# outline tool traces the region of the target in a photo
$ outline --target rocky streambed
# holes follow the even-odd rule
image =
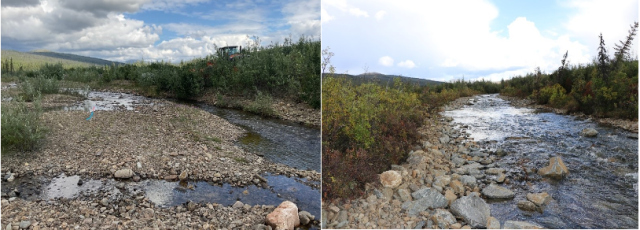
[[[366,195],[359,199],[334,201],[330,203],[323,203],[322,227],[333,228],[633,228],[638,228],[637,159],[638,146],[634,134],[620,129],[599,126],[588,120],[581,120],[574,117],[539,112],[525,108],[517,109],[495,95],[483,95],[472,98],[461,98],[447,106],[441,116],[425,119],[425,124],[420,131],[423,136],[422,144],[415,147],[404,164],[392,166],[390,170],[380,175],[380,182],[367,185]],[[597,134],[593,136],[582,131],[587,128],[593,128]]]
[[[43,119],[50,131],[42,147],[34,152],[2,156],[2,227],[27,226],[34,229],[103,227],[112,228],[144,228],[201,229],[265,228],[265,217],[285,200],[296,202],[299,210],[310,215],[301,215],[305,228],[316,228],[320,213],[319,171],[295,168],[263,157],[264,153],[258,153],[237,143],[247,135],[247,131],[218,116],[194,106],[181,104],[165,100],[139,99],[127,94],[98,92],[89,96],[97,108],[92,119],[88,120],[89,112],[80,110],[85,105],[72,103],[44,112]]]

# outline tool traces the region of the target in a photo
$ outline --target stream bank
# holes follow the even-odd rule
[[[368,184],[364,197],[351,200],[339,200],[329,203],[323,203],[322,227],[333,228],[572,228],[638,228],[637,157],[637,136],[625,130],[598,125],[589,120],[526,109],[515,108],[495,95],[482,95],[471,98],[461,98],[449,104],[441,116],[426,118],[424,126],[420,130],[424,140],[410,152],[406,163],[395,165],[381,177],[381,182]],[[570,173],[559,180],[540,176],[537,172],[547,166],[551,157],[561,157]],[[585,137],[580,134],[584,128],[593,128],[598,132],[597,137]]]
[[[319,216],[319,172],[294,168],[262,157],[238,144],[247,132],[224,119],[197,107],[164,100],[146,99],[122,102],[135,96],[118,93],[93,92],[99,95],[89,95],[97,106],[97,110],[91,120],[86,120],[90,113],[77,110],[83,107],[82,103],[47,110],[43,115],[43,120],[51,130],[40,150],[22,155],[2,155],[3,201],[2,224],[18,224],[22,221],[31,221],[32,225],[42,228],[64,226],[104,226],[132,228],[156,226],[172,228],[211,228],[218,229],[238,227],[250,228],[258,224],[264,224],[264,218],[283,200],[291,200],[298,204],[300,209]],[[32,200],[21,198],[33,190],[42,191],[62,177],[75,178],[84,182],[76,188],[89,187],[86,191],[78,188],[74,197],[39,197]],[[122,170],[130,170],[131,174],[127,179],[114,180],[115,175]],[[183,174],[187,185],[176,182]],[[160,191],[166,195],[158,196],[148,191]],[[78,215],[71,215],[73,210],[85,210]],[[157,197],[172,197],[168,203]],[[212,197],[225,191],[233,193]],[[23,185],[22,179],[32,180]]]

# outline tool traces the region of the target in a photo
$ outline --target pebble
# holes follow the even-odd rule
[[[31,227],[31,222],[29,221],[21,221],[19,224],[20,229],[27,229],[30,225]]]

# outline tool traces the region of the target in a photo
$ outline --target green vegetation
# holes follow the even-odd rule
[[[273,116],[275,115],[275,111],[271,106],[273,101],[271,97],[267,95],[262,94],[259,90],[255,96],[255,100],[246,107],[245,106],[244,110],[252,113],[259,114],[267,116]]]
[[[241,96],[256,99],[244,110],[267,115],[276,114],[271,107],[272,97],[293,99],[298,102],[302,101],[316,108],[320,107],[320,54],[320,41],[314,41],[309,38],[302,37],[296,42],[286,38],[283,44],[273,44],[266,47],[259,46],[259,39],[243,51],[242,57],[231,60],[222,53],[214,54],[177,65],[162,62],[121,65],[114,63],[102,66],[87,65],[49,57],[43,59],[41,55],[37,55],[4,50],[2,66],[3,82],[7,78],[13,80],[24,77],[35,78],[42,75],[49,79],[86,83],[94,88],[104,88],[128,81],[130,87],[137,89],[150,96],[160,95],[184,99],[192,99],[203,95],[208,91],[212,91],[219,95]],[[90,58],[73,55],[53,54],[49,52],[49,56],[62,57],[73,56],[69,59],[86,61]]]
[[[16,102],[8,103],[2,103],[1,108],[1,128],[2,138],[1,136],[2,155],[11,152],[20,151],[20,152],[33,150],[37,148],[41,139],[43,138],[47,130],[41,120],[43,110],[40,105],[40,101],[39,97],[36,97],[32,106],[27,105],[25,102],[18,98]]]
[[[501,83],[502,88],[501,94],[511,96],[534,98],[539,104],[546,104],[552,107],[565,109],[570,112],[582,112],[586,114],[591,114],[601,117],[608,117],[632,119],[638,119],[638,58],[630,56],[629,51],[638,26],[637,22],[632,25],[626,40],[616,44],[614,57],[608,56],[602,33],[599,37],[600,43],[598,57],[590,64],[570,65],[566,62],[568,51],[564,56],[558,69],[549,74],[542,73],[539,69],[525,76],[518,76]]]
[[[542,73],[538,67],[535,72],[498,83],[481,81],[469,82],[462,80],[441,84],[403,84],[400,78],[396,78],[393,83],[355,79],[349,75],[334,75],[334,69],[329,62],[333,54],[327,50],[323,51],[322,71],[329,70],[322,82],[322,161],[323,173],[322,183],[323,197],[329,199],[354,197],[362,194],[366,183],[375,181],[376,175],[389,169],[391,164],[398,164],[404,161],[411,145],[417,144],[419,137],[417,128],[422,125],[424,115],[432,115],[440,109],[442,105],[458,98],[483,93],[499,93],[510,96],[527,97],[535,99],[538,103],[599,116],[638,119],[638,57],[631,57],[629,51],[639,23],[634,23],[626,40],[617,45],[613,57],[607,55],[602,36],[598,56],[592,63],[585,65],[571,65],[567,64],[568,51],[563,58],[559,69],[550,74]]]
[[[40,69],[40,67],[46,64],[55,64],[59,63],[63,65],[68,68],[75,67],[75,68],[82,67],[88,67],[93,66],[96,64],[78,61],[44,56],[32,53],[27,53],[10,50],[1,50],[2,70],[2,74],[9,73],[15,73],[21,71],[36,71]]]
[[[322,186],[324,198],[353,197],[362,194],[365,184],[374,181],[377,174],[389,169],[390,165],[402,163],[406,158],[411,146],[420,140],[418,129],[427,113],[437,112],[439,106],[458,97],[469,96],[483,92],[499,92],[498,84],[482,81],[471,83],[460,80],[456,82],[422,86],[418,84],[405,84],[400,77],[395,78],[391,84],[380,84],[380,82],[357,82],[347,76],[334,74],[334,69],[329,63],[332,53],[325,49],[322,67],[329,70],[322,82],[322,143],[323,147],[322,160],[323,173]]]
[[[33,54],[43,56],[60,59],[85,63],[87,63],[99,66],[110,65],[126,65],[123,63],[115,62],[97,58],[89,57],[78,55],[63,53],[52,52],[44,50],[42,51],[33,51],[29,53]]]

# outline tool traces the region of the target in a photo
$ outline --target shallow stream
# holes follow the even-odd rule
[[[238,201],[251,205],[277,205],[286,200],[294,202],[300,210],[308,211],[319,220],[320,214],[320,191],[306,184],[319,184],[300,178],[290,178],[285,176],[265,174],[262,176],[268,180],[267,186],[234,187],[227,184],[220,185],[203,181],[187,182],[170,182],[162,180],[145,180],[138,182],[128,181],[124,182],[111,179],[93,180],[85,180],[77,176],[67,176],[63,174],[51,179],[21,177],[12,182],[2,182],[2,195],[8,195],[15,187],[19,192],[18,197],[26,199],[38,199],[73,198],[83,194],[107,193],[117,197],[124,188],[136,193],[142,192],[156,205],[162,207],[181,205],[189,201],[196,202],[210,202],[229,206]],[[296,123],[266,118],[236,110],[219,108],[202,104],[195,104],[200,108],[223,118],[246,129],[249,133],[236,143],[246,150],[263,156],[267,159],[301,169],[320,171],[320,131]],[[88,93],[88,100],[59,109],[67,110],[88,110],[92,105],[97,110],[133,110],[135,106],[155,106],[159,101],[124,93],[98,92],[93,91]],[[79,180],[83,180],[81,185],[77,184]]]
[[[496,95],[475,96],[464,108],[443,112],[445,116],[452,117],[456,128],[465,130],[468,135],[490,151],[503,151],[507,154],[496,161],[494,166],[507,169],[507,174],[511,182],[503,186],[510,189],[516,193],[516,198],[508,200],[487,200],[491,207],[491,214],[503,223],[508,220],[525,221],[538,224],[546,228],[638,228],[638,145],[637,134],[620,129],[600,125],[590,120],[579,119],[573,116],[562,115],[525,108],[515,108],[507,101],[501,99]],[[570,172],[564,179],[558,181],[541,177],[533,172],[525,173],[525,169],[539,169],[548,165],[549,157],[560,156]],[[544,209],[542,213],[521,210],[515,205],[522,200],[526,200],[526,193],[547,192],[553,199]],[[579,134],[585,128],[595,128],[598,132],[597,137],[584,137]]]

